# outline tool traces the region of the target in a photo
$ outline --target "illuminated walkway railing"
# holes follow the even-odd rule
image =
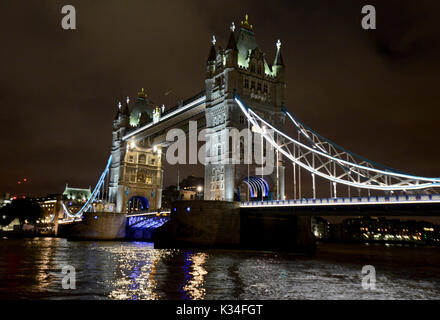
[[[385,196],[363,197],[339,198],[302,199],[294,200],[278,200],[259,201],[241,202],[241,207],[245,208],[248,207],[279,207],[324,206],[353,205],[395,204],[409,204],[432,203],[436,203],[440,204],[440,195],[435,194],[433,195],[417,195],[395,196]]]
[[[320,177],[333,183],[333,196],[336,197],[336,185],[343,185],[359,189],[386,191],[392,191],[425,190],[440,187],[440,178],[421,177],[403,173],[383,166],[352,153],[324,138],[301,123],[296,119],[284,108],[284,112],[293,124],[298,134],[298,138],[293,138],[281,131],[265,120],[251,108],[243,103],[239,97],[235,94],[235,100],[255,132],[259,133],[276,151],[280,153],[294,165],[305,170],[310,174],[313,180],[313,193],[316,198],[315,178]]]
[[[64,203],[62,204],[65,215],[71,218],[75,218],[80,217],[84,214],[82,213],[89,211],[91,207],[97,198],[97,196],[103,191],[100,191],[103,187],[106,179],[109,173],[110,166],[112,162],[112,156],[110,156],[108,160],[107,164],[96,185],[91,195],[87,201],[81,209],[76,213],[72,213],[67,207]]]

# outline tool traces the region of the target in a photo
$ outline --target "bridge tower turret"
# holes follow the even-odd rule
[[[215,62],[217,54],[215,47],[215,37],[212,42],[212,46],[210,52],[207,62],[207,71],[206,69],[207,77],[208,77],[213,75],[215,71]]]
[[[110,169],[109,196],[110,201],[116,204],[116,213],[122,213],[152,210],[156,210],[161,208],[162,187],[163,183],[162,154],[162,150],[160,146],[155,146],[151,137],[124,139],[125,136],[134,130],[137,130],[140,125],[151,123],[154,119],[152,109],[149,103],[144,88],[138,94],[137,98],[133,106],[129,109],[129,99],[128,97],[123,111],[120,103],[113,125],[112,152],[112,161]],[[155,113],[159,113],[159,108],[156,108]]]
[[[228,42],[225,53],[225,67],[228,68],[237,68],[238,66],[238,55],[239,51],[238,50],[234,32],[235,30],[235,25],[233,24],[231,28],[231,30]]]
[[[206,137],[205,192],[205,200],[222,200],[227,201],[246,200],[248,192],[244,179],[250,175],[255,175],[255,165],[244,164],[242,151],[244,142],[241,136],[239,142],[224,136],[224,132],[230,132],[234,129],[242,130],[248,128],[248,123],[234,99],[234,92],[248,105],[262,115],[269,122],[280,128],[284,122],[284,115],[282,111],[284,95],[284,67],[279,46],[276,55],[274,66],[267,63],[265,56],[257,44],[253,27],[250,23],[247,14],[245,21],[241,23],[241,28],[236,39],[234,23],[232,26],[226,50],[216,50],[215,46],[216,42],[214,38],[207,64],[207,70],[205,82],[206,88],[206,126],[208,130]],[[264,177],[275,197],[284,198],[284,168],[279,161],[277,170]],[[224,161],[219,159],[231,159],[238,148],[240,156],[239,163],[235,160]]]
[[[129,100],[128,97],[123,110],[121,102],[119,102],[117,111],[116,116],[113,122],[112,144],[112,148],[111,152],[112,156],[112,163],[110,169],[109,196],[109,201],[116,204],[120,203],[118,196],[119,182],[122,177],[123,173],[123,163],[125,155],[126,144],[123,140],[123,136],[124,136],[129,126],[130,121]],[[117,212],[122,212],[122,208],[116,207]]]
[[[284,70],[285,66],[283,60],[281,52],[281,42],[279,39],[276,44],[277,50],[276,56],[272,67],[274,76],[280,79],[284,79]]]

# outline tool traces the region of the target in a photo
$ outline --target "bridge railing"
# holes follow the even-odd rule
[[[298,137],[288,135],[263,118],[260,114],[244,103],[234,91],[235,100],[254,132],[258,133],[285,159],[292,163],[295,176],[296,168],[304,170],[310,174],[313,182],[313,193],[316,198],[315,179],[321,178],[331,182],[331,192],[336,198],[337,186],[342,185],[352,188],[381,191],[386,192],[416,190],[424,190],[440,188],[440,178],[421,177],[403,173],[383,166],[359,156],[324,138],[301,123],[288,113],[287,109],[283,108],[283,110],[294,125],[294,127],[298,133]],[[301,182],[300,175],[297,182]]]
[[[357,197],[343,198],[322,198],[312,199],[280,200],[253,201],[247,202],[241,202],[241,207],[266,207],[289,206],[305,206],[336,205],[359,204],[376,204],[399,203],[408,203],[406,204],[425,202],[440,203],[440,195],[435,194],[431,195],[410,195],[388,196]]]
[[[169,211],[163,211],[159,212],[154,212],[132,215],[127,215],[127,226],[130,228],[134,227],[149,228],[155,228],[162,225],[168,221],[170,213]]]

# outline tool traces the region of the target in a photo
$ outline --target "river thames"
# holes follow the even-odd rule
[[[440,299],[440,248],[424,247],[412,247],[399,245],[333,244],[319,244],[316,254],[312,256],[270,252],[219,250],[172,250],[154,249],[153,243],[133,242],[74,242],[57,238],[7,239],[0,239],[0,299],[105,299],[150,300],[155,299],[190,300],[207,299],[212,300],[259,299],[263,300],[320,299],[330,300],[349,299]],[[362,269],[363,265],[373,265],[376,269],[376,290],[365,290],[362,286]],[[64,275],[60,272],[64,266],[74,266],[76,274],[76,289],[68,290],[61,288]]]

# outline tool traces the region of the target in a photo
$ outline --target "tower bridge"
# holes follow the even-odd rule
[[[197,121],[197,131],[207,128],[206,141],[204,200],[209,201],[238,201],[243,211],[269,212],[275,210],[286,212],[297,212],[301,208],[315,208],[317,212],[324,208],[385,208],[406,206],[410,208],[430,208],[430,214],[438,215],[437,206],[440,202],[435,190],[440,186],[440,178],[422,177],[404,173],[376,163],[349,151],[324,137],[304,124],[291,113],[284,100],[286,87],[284,79],[285,68],[280,39],[276,43],[273,62],[269,61],[266,55],[257,44],[254,29],[246,16],[238,32],[231,26],[226,50],[218,47],[214,36],[206,64],[205,77],[205,88],[198,94],[170,109],[152,104],[143,88],[133,104],[128,97],[124,105],[119,103],[114,121],[111,154],[106,167],[86,204],[75,214],[70,213],[67,205],[62,205],[66,216],[77,218],[88,212],[96,210],[96,204],[100,204],[103,211],[133,215],[138,214],[155,217],[151,212],[161,211],[165,153],[172,142],[165,139],[170,129],[182,129],[185,134],[190,133],[188,121]],[[223,132],[234,129],[246,130],[254,136],[254,147],[261,145],[259,151],[255,153],[255,159],[262,159],[262,163],[237,161],[219,161],[219,159],[235,159],[233,153],[238,150],[240,161],[250,154],[250,142],[241,136],[235,141],[223,136]],[[331,197],[327,199],[317,199],[318,180],[327,182],[330,187]],[[257,173],[269,154],[274,158],[273,169],[268,173]],[[312,182],[312,199],[303,199],[302,182],[306,179]],[[286,180],[293,188],[293,194],[285,195]],[[286,166],[291,166],[293,175],[285,178]],[[361,189],[368,193],[368,197],[353,197],[355,193],[361,194]],[[286,125],[296,133],[292,136],[283,130]],[[159,223],[153,225],[161,225],[165,220],[154,218]],[[421,198],[422,194],[428,196],[428,200]],[[306,211],[301,209],[302,214],[309,215]],[[349,197],[340,197],[344,193]]]

